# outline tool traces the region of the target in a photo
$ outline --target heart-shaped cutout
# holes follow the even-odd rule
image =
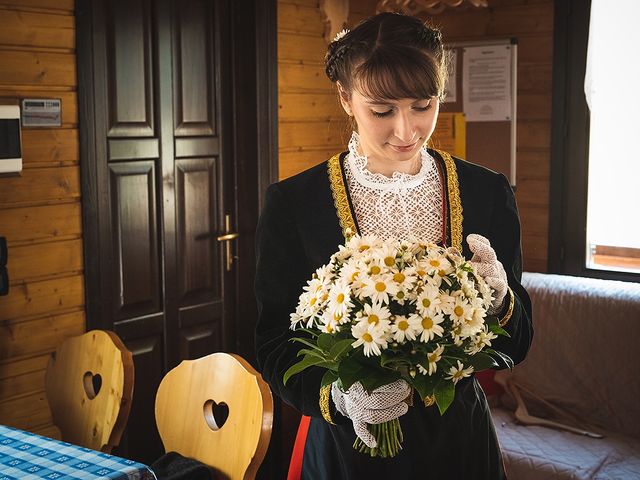
[[[205,402],[203,409],[205,420],[208,426],[215,431],[219,430],[227,421],[229,414],[229,408],[227,404],[223,402],[218,403],[210,399]]]
[[[89,399],[94,399],[99,393],[101,389],[102,383],[102,379],[100,374],[94,374],[88,370],[83,376],[83,383],[84,389],[86,394]]]

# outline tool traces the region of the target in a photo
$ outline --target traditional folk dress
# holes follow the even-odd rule
[[[453,403],[442,417],[436,406],[428,407],[416,396],[407,414],[400,417],[404,438],[402,451],[392,459],[371,458],[351,448],[356,437],[349,419],[332,410],[335,425],[328,423],[322,415],[319,403],[322,368],[310,368],[292,377],[284,387],[282,380],[284,373],[295,361],[300,345],[288,340],[295,334],[290,329],[290,313],[294,312],[303,287],[317,268],[326,263],[344,240],[346,231],[396,238],[419,238],[459,248],[468,260],[472,255],[464,238],[472,232],[489,239],[506,271],[510,288],[499,316],[507,322],[504,327],[511,337],[500,337],[492,342],[492,346],[508,355],[517,363],[524,359],[533,337],[530,299],[520,283],[522,271],[519,218],[512,189],[504,176],[436,150],[421,150],[422,167],[416,176],[395,172],[390,178],[367,171],[366,158],[359,155],[355,135],[350,143],[350,150],[302,173],[269,187],[256,235],[257,265],[255,288],[259,311],[256,339],[257,357],[262,374],[274,393],[304,414],[301,430],[307,436],[296,443],[303,444],[301,478],[317,480],[362,479],[505,479],[502,460],[486,398],[474,376],[458,381]]]

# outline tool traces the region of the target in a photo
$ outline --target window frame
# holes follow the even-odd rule
[[[591,0],[566,0],[554,2],[554,45],[552,97],[553,101],[551,145],[548,272],[569,275],[627,281],[640,282],[640,274],[601,269],[586,268],[587,203],[589,146],[589,110],[584,92]]]

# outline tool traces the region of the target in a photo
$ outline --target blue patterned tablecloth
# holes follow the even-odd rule
[[[93,480],[102,479],[125,480],[155,480],[155,475],[146,465],[100,452],[9,427],[0,425],[0,480],[11,480],[15,479],[32,480],[46,479],[51,480]]]

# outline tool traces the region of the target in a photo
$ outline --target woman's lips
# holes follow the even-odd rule
[[[405,146],[400,146],[392,144],[389,144],[393,149],[399,152],[408,152],[414,149],[418,142],[417,141],[412,144]]]

